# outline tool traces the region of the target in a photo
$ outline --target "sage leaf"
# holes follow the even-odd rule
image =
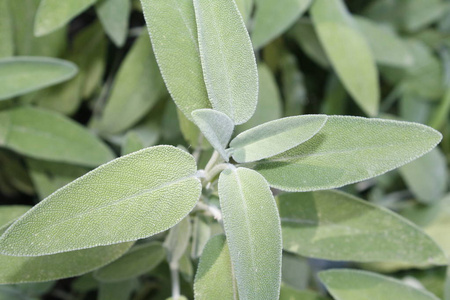
[[[0,206],[0,233],[1,235],[1,230],[6,228],[7,227],[14,221],[19,217],[28,211],[31,207],[26,205],[4,205]]]
[[[203,251],[203,250],[211,236],[211,228],[201,216],[196,216],[194,220],[193,229],[191,249],[191,258],[196,259],[200,257]]]
[[[445,255],[436,243],[427,235],[417,227],[405,219],[382,207],[376,206],[345,193],[336,191],[319,191],[307,193],[291,193],[278,196],[283,235],[283,246],[285,250],[309,257],[331,260],[337,260],[367,262],[401,262],[413,264],[417,266],[433,264],[438,265],[447,263]]]
[[[372,299],[395,300],[439,300],[436,296],[425,290],[414,288],[400,281],[384,276],[364,271],[345,269],[339,270],[332,270],[320,272],[319,277],[333,297],[337,300],[351,300]]]
[[[129,15],[131,8],[131,4],[129,0],[99,0],[96,5],[96,12],[102,24],[104,29],[108,36],[109,36],[116,46],[121,47],[124,45],[128,32],[128,23]]]
[[[200,300],[207,300],[211,299],[224,300],[235,300],[239,299],[232,266],[229,249],[224,235],[216,235],[210,239],[206,245],[202,255],[200,259],[194,283],[194,289],[195,299]]]
[[[0,147],[4,147],[33,158],[66,163],[71,163],[89,167],[95,167],[101,164],[105,163],[114,158],[112,151],[101,141],[79,124],[59,114],[40,109],[24,106],[1,111],[0,114]]]
[[[0,100],[12,98],[53,85],[63,82],[73,77],[77,72],[77,68],[73,63],[59,59],[43,57],[12,57],[0,59]]]
[[[323,297],[314,292],[306,290],[299,290],[291,288],[285,285],[282,285],[280,293],[280,297],[279,300],[327,300],[328,298]]]
[[[325,125],[320,132],[308,141],[286,152],[263,161],[247,165],[263,175],[272,187],[288,191],[308,191],[335,188],[374,177],[403,165],[427,153],[439,143],[442,137],[440,133],[429,127],[420,124],[379,119],[372,119],[344,116],[329,116]]]
[[[205,82],[210,100],[214,109],[218,110],[226,114],[237,124],[242,124],[250,119],[256,108],[258,96],[258,76],[255,58],[250,38],[234,1],[229,0],[224,1],[194,0],[195,13],[198,29],[198,37],[200,54]]]
[[[400,2],[402,14],[401,22],[403,29],[412,32],[417,31],[426,26],[436,21],[441,18],[446,11],[448,11],[448,4],[441,0],[405,0]]]
[[[327,119],[327,115],[304,115],[302,116],[288,117],[268,122],[248,130],[240,134],[230,142],[230,146],[233,159],[240,163],[251,162],[267,158],[279,154],[295,147],[316,135],[325,124]]]
[[[244,168],[224,169],[219,178],[218,189],[223,217],[223,221],[232,263],[235,273],[240,299],[251,299],[268,300],[277,299],[279,295],[281,276],[281,263],[282,247],[280,221],[275,201],[268,185],[264,178],[255,171]]]
[[[368,44],[363,34],[359,31],[355,22],[345,6],[342,0],[317,0],[313,4],[310,10],[315,28],[327,55],[330,60],[333,67],[344,85],[350,94],[363,111],[370,116],[374,116],[378,114],[379,96],[379,89],[378,74],[373,56]]]
[[[252,34],[251,34],[253,45],[256,50],[264,46],[280,35],[294,23],[309,7],[312,1],[310,0],[287,0],[280,2],[269,0],[256,0],[256,7],[252,27]]]
[[[10,227],[0,239],[0,253],[15,256],[38,256],[140,239],[162,232],[175,225],[193,209],[200,195],[201,187],[199,180],[196,176],[196,166],[194,158],[184,151],[171,146],[155,146],[124,156],[105,164],[55,192],[37,205]]]
[[[101,283],[99,287],[98,296],[97,300],[129,300],[133,292],[137,288],[138,284],[137,279],[131,279],[129,280],[125,280],[120,282],[108,283]]]
[[[8,1],[2,1],[0,4],[0,58],[13,56],[14,52],[14,37],[12,19]]]
[[[224,160],[228,162],[229,158],[225,150],[225,149],[229,142],[233,133],[234,128],[234,124],[232,120],[225,114],[221,112],[210,109],[200,109],[202,110],[197,110],[192,113],[192,116],[196,125],[197,125],[203,134],[210,143],[219,153],[224,159]]]
[[[294,288],[298,290],[302,290],[307,289],[310,280],[311,272],[309,264],[306,258],[287,252],[283,252],[282,259],[282,285],[284,284]]]
[[[69,0],[65,1],[55,0],[41,0],[36,16],[35,21],[34,34],[38,37],[51,33],[67,24],[75,17],[96,2],[98,0]]]
[[[188,119],[192,121],[191,112],[197,109],[206,108],[211,108],[203,77],[197,34],[197,28],[196,24],[193,4],[192,0],[141,0],[142,7],[156,58],[167,88],[178,107]]]
[[[124,138],[123,137],[123,142],[121,152],[122,156],[125,155],[129,154],[136,151],[140,150],[144,148],[144,142],[141,137],[137,132],[133,131],[128,131]]]
[[[207,149],[211,148],[211,146],[207,140],[202,137],[204,137],[202,133],[196,124],[190,121],[180,110],[176,110],[177,115],[179,123],[179,127],[184,138],[192,147],[196,148]],[[170,119],[171,124],[174,119]]]
[[[251,15],[253,11],[254,0],[236,0],[236,4],[243,19],[246,25],[247,24],[248,25]]]
[[[160,242],[151,242],[146,244],[138,245],[134,247],[124,255],[117,260],[94,272],[94,277],[102,282],[117,282],[135,278],[150,271],[158,265],[164,260],[166,253]]]
[[[188,246],[191,235],[191,225],[190,218],[186,217],[180,222],[175,226],[171,228],[167,236],[163,246],[167,251],[167,259],[169,263],[177,263],[181,258],[186,251]]]

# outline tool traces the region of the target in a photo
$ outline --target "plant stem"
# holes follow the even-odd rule
[[[217,151],[213,151],[215,152],[213,153],[205,168],[205,172],[208,173],[211,168],[215,165],[219,157],[219,153]]]
[[[180,296],[180,288],[179,275],[178,268],[179,270],[178,261],[175,262],[171,262],[169,265],[170,267],[172,286],[172,298],[175,300],[177,300]]]
[[[228,168],[233,165],[227,163],[223,163],[221,164],[215,165],[211,170],[206,173],[205,180],[210,183],[213,178],[222,171]]]

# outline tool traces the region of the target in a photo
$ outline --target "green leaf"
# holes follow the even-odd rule
[[[194,9],[192,0],[141,0],[141,2],[156,58],[168,90],[178,107],[188,119],[192,120],[191,114],[194,110],[204,108],[210,108],[211,106],[209,102],[202,71],[195,19]],[[176,65],[172,62],[178,62]]]
[[[0,100],[7,99],[23,95],[30,92],[63,82],[75,76],[77,72],[77,68],[73,63],[59,59],[43,57],[13,57],[0,59],[0,78],[2,79],[0,85]]]
[[[320,272],[319,277],[333,297],[337,300],[353,300],[372,299],[395,300],[438,300],[438,298],[427,291],[414,288],[398,280],[368,272],[346,269],[332,270]]]
[[[279,196],[280,215],[282,220],[283,240],[283,246],[285,250],[305,256],[330,260],[342,260],[347,261],[370,262],[380,261],[385,262],[404,262],[416,265],[443,264],[447,263],[444,253],[434,241],[417,227],[405,219],[382,207],[376,206],[345,193],[334,191],[321,191],[319,192],[283,194]]]
[[[5,228],[19,217],[28,211],[31,207],[26,205],[4,205],[0,206],[0,233],[1,235],[1,230]]]
[[[200,53],[204,76],[209,98],[214,109],[218,110],[226,114],[237,124],[242,124],[250,119],[256,108],[258,96],[258,76],[254,53],[248,33],[234,1],[229,0],[225,1],[194,0],[195,13],[198,29],[198,36]]]
[[[75,17],[81,13],[97,1],[98,0],[68,0],[64,1],[56,0],[41,0],[36,16],[35,21],[34,34],[38,37],[51,33],[67,24]]]
[[[308,141],[284,153],[263,161],[248,165],[263,175],[272,187],[288,191],[308,191],[335,188],[374,177],[403,165],[427,153],[439,143],[442,137],[440,133],[429,127],[420,124],[379,119],[373,119],[345,116],[329,116],[327,122],[320,132]]]
[[[252,41],[255,49],[261,48],[280,35],[294,23],[308,8],[313,0],[293,0],[283,1],[282,4],[276,1],[270,0],[256,0],[256,7],[252,27]]]
[[[184,138],[192,147],[196,148],[200,147],[202,149],[207,149],[212,148],[208,141],[203,138],[203,135],[196,124],[190,121],[181,111],[177,109],[176,111],[179,123],[179,127]],[[169,123],[173,123],[173,117],[168,119]]]
[[[195,110],[192,114],[195,123],[199,128],[203,134],[213,147],[218,151],[225,161],[229,161],[229,157],[225,151],[225,149],[229,142],[233,133],[234,128],[234,124],[232,120],[225,114],[219,111],[214,110],[210,109],[203,109],[199,110]]]
[[[359,106],[370,116],[378,115],[379,95],[379,88],[378,75],[374,59],[368,44],[364,36],[358,29],[352,17],[345,6],[342,0],[316,0],[312,6],[311,13],[314,25],[325,51],[341,81]]]
[[[128,33],[128,21],[131,8],[131,4],[129,0],[99,0],[96,5],[96,12],[102,24],[105,31],[111,39],[115,44],[116,46],[121,47],[123,46],[126,40]]]
[[[34,158],[58,162],[72,163],[87,166],[94,167],[107,162],[115,157],[110,149],[90,132],[77,123],[61,115],[48,111],[25,106],[1,111],[0,114],[0,147],[4,147],[15,151],[21,154]]]
[[[236,4],[243,19],[246,24],[248,25],[251,16],[253,11],[254,1],[255,0],[236,0]]]
[[[103,282],[116,282],[134,278],[144,274],[152,270],[163,261],[166,255],[161,243],[157,242],[152,242],[150,243],[138,245],[134,247],[124,255],[117,260],[106,266],[98,270],[94,274],[95,278]]]
[[[8,1],[5,0],[0,2],[0,58],[5,57],[13,56],[14,52],[14,40],[12,18],[10,10]]]
[[[404,1],[399,1],[401,6],[400,8],[402,12],[402,17],[401,21],[404,29],[408,31],[417,31],[426,26],[436,21],[441,18],[443,14],[447,11],[449,7],[448,4],[441,0],[402,0]]]
[[[306,258],[287,252],[283,252],[282,259],[282,283],[294,288],[298,290],[303,290],[307,288],[310,280],[311,273],[310,269],[309,264]]]
[[[299,145],[310,139],[319,132],[321,128],[325,125],[327,119],[327,115],[304,115],[300,116],[288,117],[268,122],[246,131],[240,134],[231,141],[230,145],[232,156],[238,163],[252,162],[273,156],[282,153]]]
[[[164,242],[164,247],[167,251],[167,259],[169,263],[177,263],[186,251],[188,246],[191,235],[191,224],[189,216],[185,218],[175,226],[171,228]]]
[[[212,299],[223,300],[235,300],[239,299],[234,276],[233,268],[231,261],[229,249],[224,235],[216,235],[210,239],[206,245],[202,255],[200,259],[194,283],[194,289],[195,299],[200,300],[208,300]]]
[[[109,283],[101,283],[99,289],[98,296],[97,300],[129,300],[133,291],[137,288],[138,282],[134,279],[130,279],[132,280],[127,280],[119,282]]]
[[[209,225],[205,221],[202,217],[197,215],[194,219],[193,230],[192,234],[191,255],[191,259],[195,259],[199,258],[202,254],[203,250],[211,236],[211,229]]]
[[[281,275],[281,263],[282,247],[280,221],[274,198],[267,183],[263,177],[256,172],[245,168],[234,168],[223,171],[219,178],[218,187],[225,231],[237,282],[240,299],[272,300],[277,298],[279,294]]]
[[[13,224],[0,239],[0,253],[18,256],[38,256],[140,239],[162,232],[175,225],[193,209],[200,195],[201,187],[200,182],[196,175],[196,166],[194,158],[184,151],[170,146],[155,146],[124,156],[105,164],[57,191],[33,208],[22,218]]]
[[[287,286],[282,285],[280,293],[280,297],[279,300],[324,300],[328,299],[321,296],[314,292],[305,290],[299,290],[293,289]]]
[[[121,156],[126,155],[144,148],[144,142],[141,137],[137,132],[130,130],[132,131],[128,131],[123,140],[123,141],[121,152]]]

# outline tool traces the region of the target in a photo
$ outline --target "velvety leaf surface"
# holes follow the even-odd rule
[[[131,2],[128,0],[99,0],[96,6],[96,11],[99,18],[102,23],[104,30],[115,44],[116,46],[120,47],[124,45],[128,32],[128,23],[129,15],[131,7]]]
[[[254,0],[237,0],[235,1],[241,15],[245,23],[248,24],[250,18],[253,11]]]
[[[254,53],[247,30],[234,1],[224,1],[194,0],[195,13],[198,30],[198,37],[200,53],[204,77],[209,97],[213,108],[226,114],[237,124],[242,124],[249,120],[255,111],[258,97],[258,76]]]
[[[388,120],[343,116],[329,116],[325,126],[312,138],[306,142],[286,152],[266,160],[248,165],[258,171],[267,179],[271,186],[288,191],[308,191],[335,188],[374,177],[405,164],[427,153],[441,141],[441,134],[429,127],[420,124]]]
[[[231,141],[230,146],[233,159],[240,163],[257,161],[266,158],[285,152],[308,140],[318,133],[325,124],[327,119],[327,115],[304,115],[302,116],[288,117],[268,122],[248,130],[240,134]]]
[[[9,1],[1,1],[0,4],[0,58],[12,56],[14,53],[14,47],[13,28],[12,19],[11,13],[9,7]]]
[[[10,227],[0,239],[0,253],[18,256],[38,256],[140,239],[162,232],[175,225],[189,213],[195,205],[200,195],[201,186],[196,174],[196,166],[194,158],[184,151],[170,146],[157,146],[139,151],[112,161],[96,169],[54,193],[36,206]]]
[[[279,196],[279,204],[283,235],[283,246],[285,250],[309,257],[333,260],[356,261],[363,262],[386,261],[411,263],[415,265],[446,264],[447,260],[444,253],[434,241],[417,227],[408,221],[386,209],[363,201],[351,195],[335,191],[319,191],[321,192],[283,194]]]
[[[63,60],[53,58],[39,57],[12,57],[0,59],[0,100],[11,98],[18,96],[53,85],[67,80],[73,77],[77,72],[77,68],[73,63]]]
[[[236,277],[239,294],[241,299],[275,300],[279,294],[281,275],[281,232],[279,216],[273,196],[267,183],[261,175],[254,171],[244,168],[234,168],[223,171],[220,176],[218,187],[225,231],[230,250],[230,254]]]

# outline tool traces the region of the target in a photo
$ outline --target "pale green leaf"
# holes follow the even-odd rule
[[[425,226],[424,231],[434,239],[440,246],[446,254],[449,259],[450,257],[450,239],[448,233],[448,229],[450,225],[450,195],[447,196],[435,205],[438,212],[433,220],[430,220],[430,223]]]
[[[123,139],[123,142],[121,150],[121,156],[126,155],[144,148],[144,142],[141,137],[138,133],[132,130],[130,132],[129,130]]]
[[[245,23],[248,25],[253,11],[254,1],[255,0],[235,0],[240,13]]]
[[[194,272],[194,268],[187,251],[181,256],[181,257],[178,263],[179,271],[180,274],[185,281],[192,284],[193,282]]]
[[[73,77],[77,72],[77,68],[73,63],[63,60],[45,57],[13,57],[9,58],[0,59],[0,100],[16,97],[37,90],[65,81]]]
[[[256,7],[252,27],[252,33],[251,35],[254,49],[258,49],[264,46],[280,35],[294,23],[308,8],[313,0],[286,0],[282,1],[264,0],[256,0]]]
[[[131,2],[128,0],[99,0],[96,5],[96,11],[105,31],[111,39],[114,42],[116,46],[121,47],[123,46],[126,40],[128,33],[128,22],[131,6]]]
[[[164,247],[167,251],[167,259],[169,263],[177,263],[185,252],[188,246],[191,235],[191,222],[189,216],[185,218],[175,226],[171,228],[164,242]]]
[[[165,251],[160,242],[151,242],[150,243],[138,245],[134,247],[124,255],[117,260],[106,266],[98,270],[94,274],[95,278],[103,282],[116,282],[134,278],[149,272],[163,261],[165,257]]]
[[[246,131],[240,134],[231,141],[230,145],[230,149],[233,159],[240,163],[257,161],[266,158],[282,153],[299,145],[310,139],[320,131],[325,124],[327,119],[327,115],[304,115],[300,116],[288,117],[268,122]]]
[[[209,225],[205,221],[202,217],[197,215],[194,219],[192,234],[191,254],[191,258],[196,259],[201,256],[205,246],[211,236],[211,229]]]
[[[372,273],[363,271],[346,269],[336,270],[338,269],[320,272],[319,277],[333,297],[337,300],[372,300],[376,299],[389,300],[439,300],[436,296],[425,290],[420,290],[412,287],[398,280]]]
[[[6,227],[14,221],[19,217],[28,211],[31,207],[26,205],[4,205],[0,206],[0,230],[4,229]]]
[[[184,138],[192,147],[196,148],[207,149],[211,148],[211,146],[207,140],[206,140],[196,124],[190,121],[181,111],[182,110],[177,109],[176,111],[179,123],[179,127]],[[173,124],[173,118],[166,120]]]
[[[157,146],[139,151],[112,161],[96,169],[57,191],[41,202],[10,227],[0,239],[0,250],[2,254],[36,256],[87,248],[144,238],[166,230],[175,225],[193,209],[200,195],[201,186],[196,174],[196,166],[194,158],[186,152],[171,146]]]
[[[316,0],[313,4],[311,10],[314,25],[326,53],[331,62],[333,67],[344,85],[359,106],[370,116],[374,116],[378,114],[379,97],[379,89],[378,74],[373,56],[368,44],[363,34],[359,31],[355,22],[345,6],[342,0]]]
[[[367,262],[402,262],[417,265],[446,264],[447,260],[444,253],[434,241],[417,227],[405,219],[382,207],[376,206],[345,193],[334,191],[319,191],[321,192],[283,194],[279,196],[280,215],[282,220],[283,244],[285,250],[305,256],[330,260],[337,260]]]
[[[303,114],[304,108],[308,102],[308,92],[306,86],[306,82],[305,77],[301,70],[298,67],[298,59],[293,54],[289,53],[285,53],[282,57],[280,63],[282,88],[283,94],[285,101],[284,108],[284,112],[285,116],[294,116]]]
[[[186,117],[192,120],[191,114],[193,110],[204,108],[210,108],[206,87],[204,82],[197,36],[197,28],[196,24],[193,4],[192,0],[141,0],[144,14],[150,35],[154,51],[167,88],[178,107]]]
[[[439,143],[442,137],[440,133],[429,127],[420,124],[379,119],[372,119],[344,116],[329,116],[327,122],[320,132],[308,141],[286,152],[266,160],[249,165],[263,175],[273,187],[288,191],[308,191],[335,188],[374,177],[403,165],[427,153]]]
[[[198,38],[204,77],[209,97],[213,108],[226,114],[237,124],[242,124],[250,119],[256,108],[258,96],[258,76],[254,53],[248,33],[234,1],[230,0],[222,1],[194,0],[195,13],[198,29]]]
[[[134,279],[111,283],[101,283],[99,287],[98,296],[97,300],[129,300],[133,291],[138,287],[138,282]]]
[[[305,290],[299,290],[293,289],[287,286],[282,285],[280,293],[280,297],[279,300],[326,300],[327,298],[321,296],[314,292]]]
[[[401,4],[400,8],[402,13],[402,19],[401,19],[403,27],[408,31],[416,31],[440,19],[443,15],[449,8],[448,4],[441,0],[403,0],[401,1],[397,1]]]
[[[235,273],[240,298],[245,299],[272,300],[277,298],[279,294],[281,275],[281,263],[282,247],[280,221],[274,198],[267,183],[263,177],[256,172],[245,168],[234,168],[223,171],[219,178],[218,189],[223,217],[223,221],[231,258]]]
[[[229,249],[224,235],[216,235],[210,239],[206,245],[200,260],[195,278],[194,287],[195,300],[208,300],[212,299],[223,300],[239,300],[234,274],[233,268],[231,261]]]
[[[283,252],[282,259],[282,283],[294,288],[298,290],[303,290],[307,288],[310,280],[311,273],[308,261],[306,258],[287,252]]]
[[[14,52],[14,37],[12,20],[12,16],[9,7],[8,1],[4,0],[0,2],[0,58],[5,57],[13,56]]]
[[[195,123],[199,128],[203,134],[213,147],[218,151],[225,161],[228,161],[229,158],[225,150],[226,147],[231,138],[234,128],[234,124],[232,120],[225,114],[219,111],[214,110],[210,109],[203,109],[199,110],[195,110],[192,114],[193,119]]]
[[[98,0],[67,0],[63,1],[57,0],[42,0],[40,3],[35,20],[34,32],[35,36],[42,36],[50,33],[62,27],[70,22],[75,17],[81,13],[97,1]]]
[[[25,106],[4,110],[0,112],[0,147],[4,147],[33,158],[59,162],[72,163],[90,167],[94,167],[107,162],[115,157],[112,151],[101,141],[79,124],[61,115],[48,111]]]

